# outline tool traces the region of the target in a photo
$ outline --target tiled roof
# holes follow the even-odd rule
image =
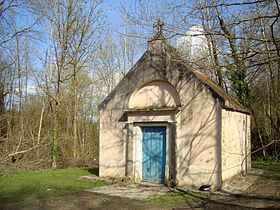
[[[224,102],[223,107],[224,108],[230,109],[236,111],[248,113],[250,113],[250,111],[245,108],[233,97],[227,93],[217,84],[212,81],[209,77],[202,73],[196,70],[192,70],[193,72],[202,83],[203,83],[209,88],[216,93],[219,97],[223,99]]]

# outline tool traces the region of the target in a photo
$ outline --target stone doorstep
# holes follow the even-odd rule
[[[142,200],[150,199],[164,195],[171,190],[169,188],[162,185],[157,185],[153,184],[151,185],[146,183],[144,184],[115,184],[99,187],[94,189],[86,190],[87,192],[91,192],[108,195],[111,196],[122,197],[131,199]]]
[[[92,182],[99,181],[103,181],[109,184],[116,183],[132,183],[132,182],[129,177],[118,178],[106,177],[99,177],[95,175],[85,175],[87,176],[82,176],[77,179],[81,180],[92,181]]]

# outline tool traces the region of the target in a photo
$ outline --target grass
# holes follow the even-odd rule
[[[264,172],[257,180],[258,183],[272,182],[276,182],[279,183],[280,179],[280,161],[278,160],[272,160],[274,161],[268,160],[256,160],[252,161],[252,167],[258,169],[263,169],[264,171]]]
[[[28,197],[41,198],[55,196],[79,191],[84,189],[88,189],[104,185],[102,181],[91,182],[82,180],[78,180],[79,176],[89,175],[97,170],[94,169],[69,168],[71,169],[62,169],[52,170],[41,172],[23,172],[15,174],[4,176],[0,176],[0,200],[17,200],[22,199]]]
[[[268,170],[272,168],[272,170],[274,166],[279,166],[280,164],[280,160],[269,159],[269,160],[256,159],[252,161],[252,166],[253,168],[264,169],[268,169]]]
[[[253,160],[252,163],[252,167],[257,169],[261,169],[265,170],[264,173],[264,174],[268,174],[273,175],[274,173],[277,177],[278,176],[280,175],[280,161],[278,160]]]

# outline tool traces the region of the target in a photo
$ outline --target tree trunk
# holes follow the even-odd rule
[[[0,144],[3,140],[1,139],[4,138],[7,134],[7,127],[5,119],[5,111],[4,96],[5,96],[4,93],[4,85],[1,81],[0,83]]]
[[[58,138],[59,122],[58,123],[59,117],[59,106],[58,102],[56,102],[54,110],[53,129],[51,144],[51,165],[52,169],[56,169],[57,167],[57,146]]]
[[[231,57],[233,58],[234,66],[230,67],[229,65],[229,71],[230,79],[232,82],[232,88],[236,95],[240,103],[244,105],[246,107],[248,107],[248,97],[249,99],[248,92],[248,87],[246,79],[246,68],[243,62],[238,56],[238,51],[235,39],[235,35],[231,33],[230,29],[228,27],[225,23],[223,18],[218,10],[217,6],[215,9],[216,9],[217,15],[221,29],[229,44],[231,51]]]

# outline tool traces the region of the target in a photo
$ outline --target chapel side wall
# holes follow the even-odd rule
[[[227,180],[250,169],[251,162],[250,161],[250,120],[250,116],[243,113],[231,111],[223,109],[222,112],[222,177],[223,181]],[[245,158],[248,153],[247,159]]]
[[[178,186],[192,186],[197,188],[204,184],[210,184],[217,188],[220,188],[220,148],[218,127],[219,127],[217,119],[219,111],[216,100],[208,89],[199,85],[196,80],[189,80],[189,82],[185,84],[180,92],[180,96],[183,106],[181,111],[177,116],[177,133],[176,146],[177,182]]]

